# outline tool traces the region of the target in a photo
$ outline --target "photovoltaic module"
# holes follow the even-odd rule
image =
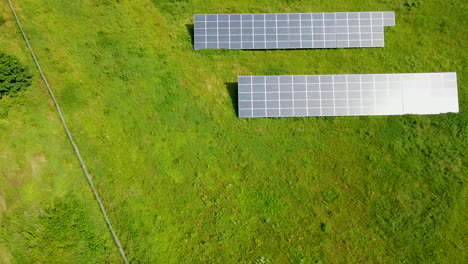
[[[304,49],[327,48],[349,48],[384,47],[384,26],[395,26],[395,12],[341,12],[339,13],[292,13],[262,14],[211,14],[194,16],[194,46],[195,50],[204,49]]]
[[[424,114],[437,114],[459,111],[456,73],[413,73],[409,74],[379,74],[325,75],[263,76],[238,76],[238,103],[239,117],[243,118],[264,117],[294,117],[317,116],[346,116]]]

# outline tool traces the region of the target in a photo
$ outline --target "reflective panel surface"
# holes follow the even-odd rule
[[[295,49],[328,48],[377,47],[384,47],[384,26],[395,26],[395,12],[345,12],[341,13],[316,13],[240,14],[194,15],[194,49]]]
[[[457,78],[456,73],[416,73],[412,74],[380,74],[346,75],[266,76],[238,76],[238,99],[239,117],[243,118],[260,117],[293,117],[316,116],[345,116],[423,114],[435,114],[459,111],[458,101]]]

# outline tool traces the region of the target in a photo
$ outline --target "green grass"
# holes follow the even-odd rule
[[[102,0],[74,1],[16,0],[16,5],[32,44],[52,85],[130,261],[136,263],[459,263],[466,259],[467,141],[468,137],[466,47],[468,5],[463,1],[382,1],[271,1],[268,6],[257,1],[196,1]],[[118,262],[118,254],[58,120],[46,90],[36,75],[33,84],[25,93],[21,104],[13,104],[0,120],[0,263],[59,262],[95,263]],[[460,113],[430,116],[350,117],[258,119],[237,119],[235,83],[238,75],[438,72],[455,70],[458,74]],[[395,10],[398,26],[386,30],[386,47],[381,49],[293,50],[263,51],[193,50],[190,27],[195,13],[365,11]],[[33,71],[33,64],[5,4],[1,2],[0,13],[6,20],[0,27],[0,46],[3,52],[15,55]]]

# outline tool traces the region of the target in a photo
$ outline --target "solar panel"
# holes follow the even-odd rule
[[[239,117],[243,118],[262,117],[294,117],[317,116],[347,116],[380,115],[427,114],[437,114],[459,111],[456,73],[411,73],[405,74],[322,75],[292,76],[238,76],[238,99]]]
[[[384,47],[384,26],[395,26],[395,12],[343,12],[341,13],[302,13],[242,14],[194,15],[194,46],[195,50],[204,49],[295,49],[318,48]]]

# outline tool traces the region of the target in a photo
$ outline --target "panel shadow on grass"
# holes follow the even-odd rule
[[[236,82],[225,82],[226,88],[231,99],[232,106],[234,107],[234,110],[237,117],[239,116],[238,113],[238,83]]]
[[[191,40],[192,48],[194,45],[194,24],[186,24],[185,26],[190,36]]]

